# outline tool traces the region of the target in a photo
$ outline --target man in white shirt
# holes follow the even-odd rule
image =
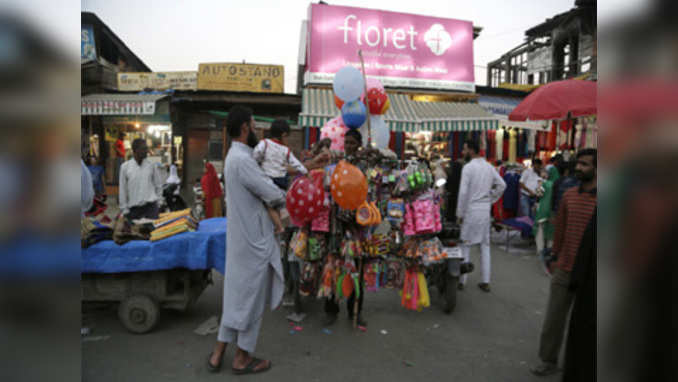
[[[135,139],[132,144],[133,158],[123,163],[120,170],[119,189],[119,207],[123,213],[131,220],[143,218],[157,219],[159,212],[158,201],[161,199],[163,178],[156,164],[147,159],[148,149],[145,139]]]
[[[463,166],[457,202],[457,216],[461,223],[461,229],[460,238],[462,242],[461,248],[465,263],[469,261],[471,245],[480,245],[481,253],[481,272],[482,282],[478,284],[479,288],[486,292],[490,292],[490,213],[491,207],[503,194],[506,184],[494,167],[486,161],[484,157],[480,156],[478,143],[474,141],[464,142],[463,154],[468,163]],[[459,289],[463,289],[467,278],[465,273],[460,280]]]
[[[255,159],[260,165],[265,174],[271,178],[281,189],[286,190],[288,185],[288,175],[293,175],[297,173],[308,174],[307,168],[296,158],[287,145],[287,139],[291,130],[286,120],[278,119],[272,123],[270,131],[271,139],[265,139],[259,142],[253,151],[253,155]]]
[[[528,216],[534,219],[534,214],[532,211],[532,207],[536,200],[536,192],[540,185],[540,183],[543,179],[539,175],[542,169],[542,161],[536,158],[533,162],[532,168],[528,168],[524,170],[521,176],[520,181],[521,196],[520,199],[520,216]]]

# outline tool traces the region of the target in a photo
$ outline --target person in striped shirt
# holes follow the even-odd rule
[[[555,231],[553,247],[553,252],[557,259],[552,274],[547,310],[542,329],[540,341],[539,356],[543,363],[531,369],[532,373],[539,376],[551,375],[558,371],[558,358],[564,335],[566,321],[573,302],[574,294],[569,290],[570,276],[583,235],[596,207],[597,199],[597,180],[596,176],[597,154],[596,149],[584,149],[577,154],[575,174],[580,181],[580,186],[568,189],[564,194],[560,203],[555,223]]]

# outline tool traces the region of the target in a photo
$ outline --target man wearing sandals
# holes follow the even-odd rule
[[[271,362],[253,357],[265,309],[268,304],[273,310],[281,304],[284,287],[284,283],[279,245],[274,236],[274,227],[264,204],[275,208],[284,203],[285,194],[262,170],[253,157],[253,149],[257,144],[251,110],[235,105],[228,114],[227,133],[233,141],[225,161],[224,170],[226,189],[226,200],[228,215],[226,268],[225,272],[222,316],[216,345],[207,362],[207,369],[213,373],[220,370],[227,344],[236,344],[236,352],[232,364],[233,374],[244,374],[262,372],[271,368]]]

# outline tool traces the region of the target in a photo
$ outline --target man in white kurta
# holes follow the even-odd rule
[[[470,246],[479,244],[481,251],[481,275],[482,281],[478,286],[483,290],[489,293],[490,273],[490,216],[491,206],[501,197],[507,185],[492,165],[479,155],[479,150],[477,142],[465,142],[463,150],[463,154],[469,162],[463,167],[457,203],[457,215],[461,221],[461,249],[465,261],[469,262]],[[466,284],[467,275],[463,274],[460,280],[460,289]]]
[[[224,170],[227,212],[227,250],[223,298],[223,308],[217,345],[207,364],[211,371],[218,370],[227,343],[237,344],[237,352],[232,366],[234,373],[239,374],[263,371],[270,368],[271,363],[249,356],[255,349],[263,314],[267,305],[272,309],[279,307],[282,299],[284,284],[279,245],[274,235],[274,226],[263,203],[274,205],[284,203],[285,195],[261,169],[252,156],[252,147],[246,144],[253,133],[254,123],[250,110],[235,106],[229,114],[227,127],[232,143],[225,161]]]

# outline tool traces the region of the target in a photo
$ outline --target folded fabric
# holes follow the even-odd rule
[[[175,211],[166,213],[162,213],[159,215],[159,219],[157,219],[152,223],[155,225],[159,225],[177,218],[185,216],[190,216],[191,212],[190,208],[179,211]]]

